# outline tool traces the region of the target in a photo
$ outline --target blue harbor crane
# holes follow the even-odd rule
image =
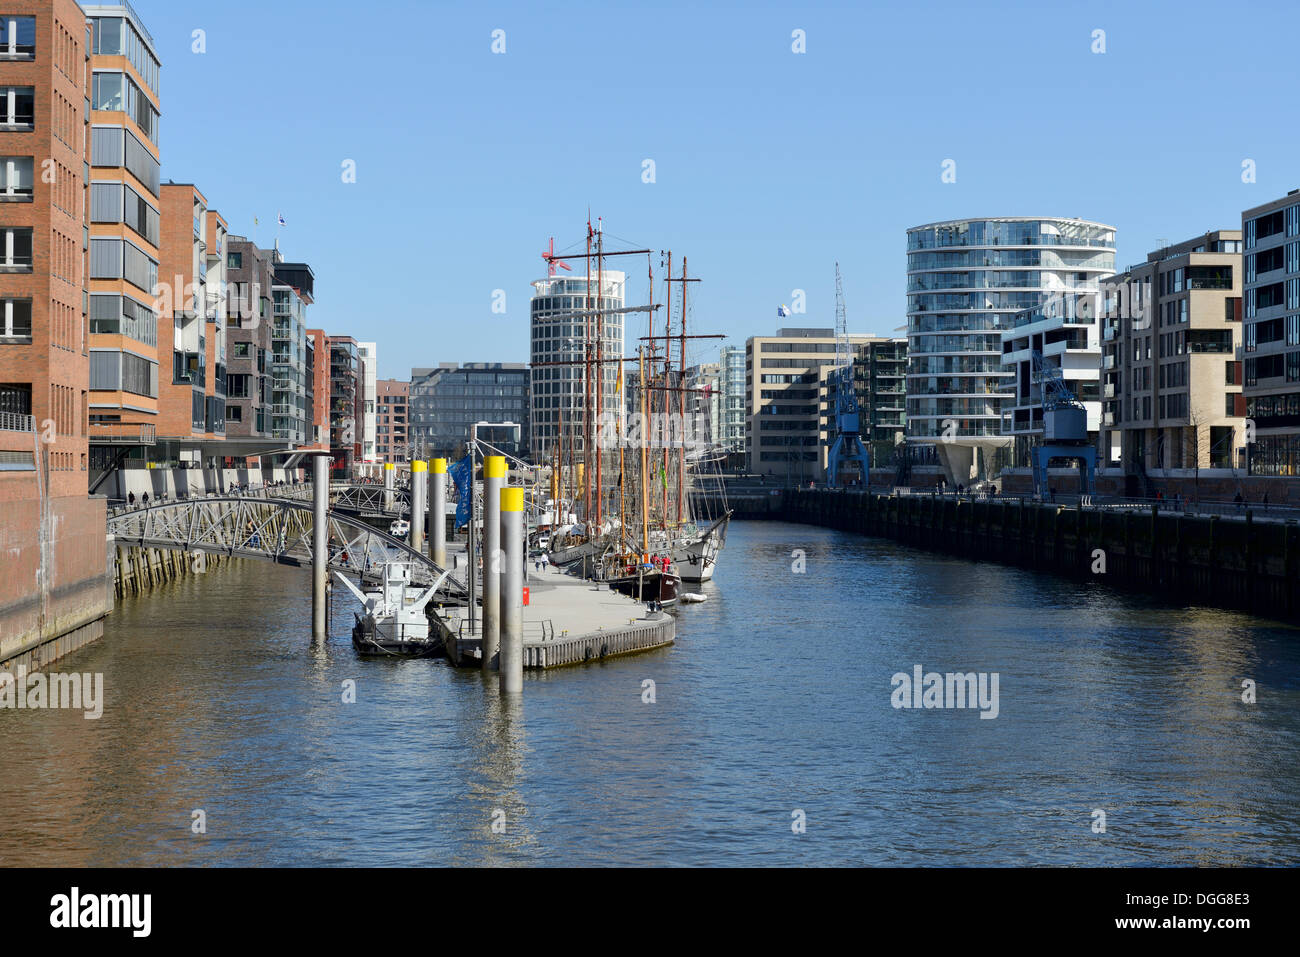
[[[1033,482],[1035,494],[1041,497],[1047,485],[1048,469],[1050,461],[1060,459],[1080,462],[1080,494],[1090,494],[1093,490],[1096,461],[1096,448],[1088,441],[1087,410],[1066,384],[1059,367],[1045,365],[1041,351],[1035,349],[1031,355],[1034,382],[1040,385],[1044,432],[1042,444],[1032,449]]]
[[[841,464],[857,463],[860,469],[862,487],[868,487],[869,465],[866,450],[861,440],[860,415],[854,380],[853,350],[847,332],[847,323],[840,268],[836,262],[836,368],[832,374],[835,387],[835,437],[828,455],[826,482],[829,488],[836,488],[839,480]]]

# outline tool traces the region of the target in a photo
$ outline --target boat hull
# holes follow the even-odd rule
[[[677,603],[679,597],[681,581],[679,576],[670,572],[666,574],[661,571],[651,571],[641,575],[628,575],[606,580],[609,587],[638,601],[644,602],[657,601],[664,605],[671,605]]]
[[[427,628],[419,629],[424,634],[395,634],[367,619],[357,622],[352,632],[353,646],[359,655],[369,657],[431,658],[440,655],[444,650],[441,638],[436,639],[429,636]]]

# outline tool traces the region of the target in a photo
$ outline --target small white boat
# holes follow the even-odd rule
[[[708,598],[707,594],[699,593],[684,593],[679,596],[679,600],[684,603],[700,603],[705,602]]]
[[[389,533],[392,536],[398,538],[404,538],[408,536],[410,532],[410,525],[408,521],[404,519],[397,519],[390,524]]]
[[[402,562],[389,562],[382,567],[382,580],[378,587],[367,587],[364,591],[337,570],[334,574],[364,606],[364,615],[353,613],[356,621],[352,634],[354,646],[359,654],[371,656],[430,657],[439,653],[442,647],[441,636],[431,636],[429,618],[425,608],[450,572],[444,572],[434,584],[424,591],[411,584],[411,564]]]

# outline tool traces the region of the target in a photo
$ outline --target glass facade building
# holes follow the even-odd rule
[[[408,409],[410,442],[416,458],[457,457],[470,439],[471,427],[478,423],[511,423],[519,428],[502,427],[489,430],[480,429],[479,437],[508,454],[523,458],[529,449],[529,368],[521,363],[445,363],[434,369],[413,369],[409,388]]]
[[[1005,404],[1014,397],[1014,371],[1002,365],[1002,331],[1013,327],[1017,315],[1042,304],[1047,298],[1073,290],[1095,289],[1100,278],[1115,272],[1115,227],[1076,219],[1010,217],[946,221],[907,230],[908,315],[907,442],[936,446],[950,482],[966,482],[987,470],[982,456],[1009,443]]]
[[[604,287],[597,296],[598,279],[583,276],[543,279],[533,283],[535,291],[531,301],[531,453],[534,463],[550,462],[563,422],[565,454],[584,452],[587,339],[588,323],[594,328],[590,353],[593,360],[596,354],[595,335],[601,335],[604,357],[602,411],[620,415],[623,403],[617,391],[618,363],[624,356],[624,314],[605,312],[602,330],[596,330],[597,317],[581,315],[598,309],[615,310],[624,307],[625,273],[613,270],[603,271]],[[593,390],[593,417],[598,400]]]

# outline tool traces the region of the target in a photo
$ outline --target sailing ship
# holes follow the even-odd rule
[[[644,601],[672,604],[677,600],[682,581],[710,581],[725,542],[730,513],[698,518],[692,514],[691,489],[702,468],[717,462],[717,456],[688,451],[688,444],[704,438],[688,427],[688,395],[710,395],[709,387],[692,388],[687,381],[686,350],[688,340],[724,337],[687,335],[687,285],[700,280],[688,276],[684,257],[680,277],[673,276],[672,252],[668,252],[663,283],[669,288],[663,304],[654,303],[655,277],[651,250],[606,251],[599,219],[595,228],[587,222],[586,254],[543,254],[552,270],[565,259],[586,260],[588,289],[596,282],[597,298],[586,297],[580,311],[545,317],[568,322],[583,320],[582,358],[561,364],[581,372],[569,377],[583,389],[581,406],[573,393],[560,402],[559,428],[551,463],[551,500],[564,502],[569,494],[582,519],[552,529],[548,544],[550,562],[572,573],[608,583],[610,587]],[[604,261],[607,256],[647,255],[649,305],[611,310],[605,297]],[[609,355],[605,329],[607,312],[648,313],[648,335],[641,337],[635,359]],[[625,381],[624,366],[636,363],[636,396]],[[680,289],[680,320],[673,329],[673,283]],[[655,312],[667,308],[663,333],[655,335]],[[628,420],[637,423],[629,436]]]

